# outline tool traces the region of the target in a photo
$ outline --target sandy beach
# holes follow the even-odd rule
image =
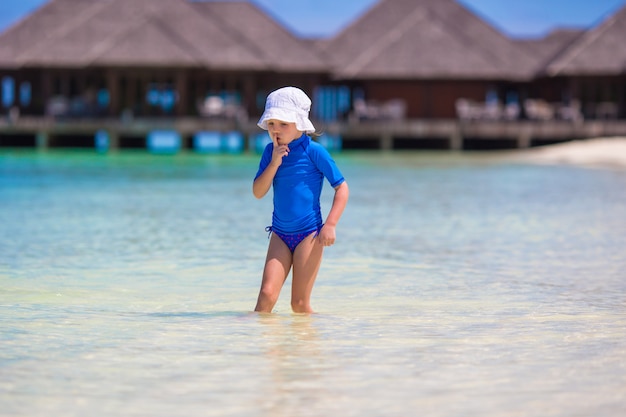
[[[523,151],[516,156],[526,162],[545,164],[568,164],[579,165],[597,168],[626,169],[626,137],[605,137],[580,140],[534,148]]]

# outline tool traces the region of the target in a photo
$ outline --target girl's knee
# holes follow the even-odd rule
[[[260,300],[261,298],[264,302],[274,304],[277,302],[279,295],[279,291],[277,291],[273,288],[268,286],[264,286],[260,289],[259,298]]]
[[[311,313],[313,312],[310,305],[309,304],[308,300],[307,300],[300,298],[292,298],[291,303],[291,307],[293,312],[298,313]]]
[[[266,312],[268,313],[272,311],[277,301],[278,296],[271,292],[266,291],[262,288],[260,292],[258,297],[256,306],[254,311],[262,312]]]

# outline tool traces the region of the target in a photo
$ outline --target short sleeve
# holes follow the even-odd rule
[[[321,172],[333,188],[337,187],[346,180],[329,153],[321,144],[312,141],[309,145],[308,150],[309,157]]]
[[[269,143],[265,148],[262,154],[261,159],[259,164],[259,168],[254,178],[255,181],[265,170],[271,161],[272,157],[273,147],[273,143]]]

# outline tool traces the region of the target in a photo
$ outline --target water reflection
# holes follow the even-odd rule
[[[303,315],[293,314],[289,316],[284,316],[276,314],[259,314],[258,322],[261,327],[261,333],[260,344],[265,358],[269,363],[271,386],[266,392],[261,405],[265,415],[289,417],[302,414],[303,410],[311,411],[319,401],[330,398],[332,394],[327,388],[326,380],[334,362],[325,350],[316,328],[316,317],[312,315]]]

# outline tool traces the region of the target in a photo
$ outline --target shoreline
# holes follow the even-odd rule
[[[528,163],[542,164],[575,165],[595,168],[622,169],[626,170],[626,137],[598,137],[596,138],[584,139],[561,143],[523,150],[515,153],[514,159],[521,162]]]

